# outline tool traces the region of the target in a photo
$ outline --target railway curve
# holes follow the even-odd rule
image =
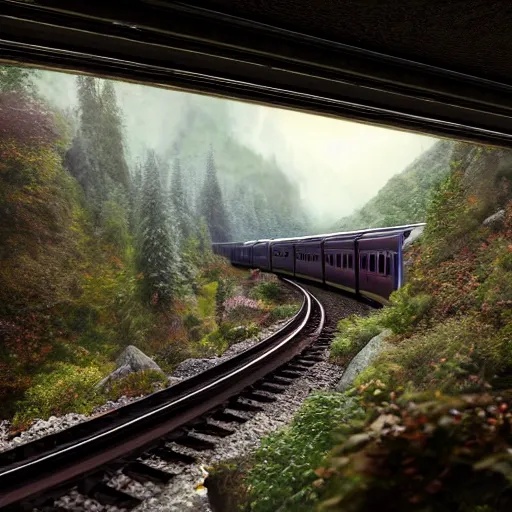
[[[303,301],[299,312],[277,332],[241,353],[226,361],[197,375],[131,404],[65,430],[15,448],[0,454],[0,509],[23,511],[41,507],[45,510],[57,510],[52,503],[75,486],[83,493],[106,505],[114,505],[129,509],[140,504],[140,500],[105,484],[105,475],[116,469],[142,481],[163,481],[171,479],[175,475],[154,469],[137,460],[147,454],[163,458],[177,456],[165,447],[168,441],[191,443],[194,439],[189,433],[191,424],[197,432],[197,424],[208,431],[215,431],[216,427],[208,424],[208,418],[222,418],[226,410],[258,410],[254,403],[271,401],[272,392],[279,393],[279,385],[298,377],[318,361],[318,349],[323,350],[329,342],[320,338],[326,321],[325,310],[316,297],[296,282],[283,279],[303,295]]]

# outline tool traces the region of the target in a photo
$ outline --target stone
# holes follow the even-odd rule
[[[414,242],[420,238],[424,230],[425,226],[418,226],[411,231],[409,237],[406,238],[403,244],[402,249],[406,249],[407,248]]]
[[[336,391],[342,392],[350,388],[353,384],[353,382],[359,373],[369,366],[376,357],[380,353],[390,345],[384,340],[392,334],[391,329],[384,329],[381,333],[370,340],[366,345],[352,360],[344,372],[341,379],[336,386]]]
[[[488,227],[492,229],[496,229],[501,227],[503,225],[505,218],[505,211],[504,209],[500,209],[495,213],[487,218],[482,222],[483,226]]]
[[[161,368],[150,358],[143,353],[140,349],[130,344],[119,356],[116,361],[117,368],[123,366],[127,366],[131,368],[132,372],[136,372],[146,370],[154,370],[162,372]]]
[[[128,376],[129,374],[147,370],[152,370],[157,371],[163,374],[163,372],[159,366],[139,349],[133,345],[129,345],[119,356],[116,361],[117,368],[111,373],[96,385],[96,389],[100,389],[106,387],[112,382]]]

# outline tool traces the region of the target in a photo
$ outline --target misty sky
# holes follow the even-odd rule
[[[401,171],[425,150],[432,146],[436,139],[421,135],[280,109],[214,98],[202,98],[208,103],[228,101],[233,135],[243,143],[269,158],[274,156],[285,173],[295,180],[314,220],[319,224],[328,225],[362,206],[378,192],[391,176]],[[190,94],[120,82],[116,87],[123,112],[128,145],[128,156],[134,157],[148,147],[156,149],[167,144],[179,126],[181,113]],[[58,73],[42,73],[48,80],[41,83],[42,92],[60,107],[76,108],[75,76]],[[59,75],[57,82],[54,75]]]
[[[421,135],[291,111],[244,104],[247,116],[237,116],[240,137],[247,144],[267,156],[274,154],[284,170],[298,179],[302,196],[309,202],[314,213],[322,223],[332,222],[362,206],[382,188],[391,176],[402,171],[422,153],[433,145],[437,139]]]

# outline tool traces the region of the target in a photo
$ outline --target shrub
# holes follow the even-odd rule
[[[90,413],[94,407],[101,403],[101,397],[95,392],[95,385],[102,379],[102,372],[96,367],[87,367],[83,368],[74,365],[61,363],[50,373],[41,373],[34,377],[33,384],[25,393],[24,399],[18,405],[18,410],[12,422],[16,425],[25,424],[36,418],[45,419],[52,415],[60,415],[72,412],[86,414]]]
[[[353,425],[352,434],[334,449],[330,461],[316,472],[322,477],[317,482],[318,490],[322,495],[321,511],[368,512],[376,510],[404,512],[413,511],[493,511],[510,510],[512,503],[511,493],[512,465],[509,405],[501,400],[488,395],[474,395],[450,398],[440,395],[433,401],[419,396],[407,397],[381,407],[372,407],[365,425]]]
[[[268,282],[263,282],[255,286],[252,291],[252,296],[258,299],[264,300],[268,302],[278,302],[282,299],[283,295],[283,291],[279,283],[275,281],[266,281]]]
[[[255,512],[304,512],[312,510],[317,500],[315,482],[318,478],[315,472],[333,443],[332,431],[342,422],[359,419],[363,417],[358,400],[339,393],[324,393],[315,394],[308,398],[290,426],[264,439],[261,446],[255,454],[253,464],[247,475],[247,482],[251,498],[251,510]]]
[[[476,389],[486,387],[486,381],[507,364],[507,352],[510,346],[505,337],[496,335],[492,327],[470,317],[464,317],[457,319],[450,319],[423,333],[416,334],[402,342],[392,349],[384,352],[374,361],[373,367],[360,374],[356,380],[356,385],[365,385],[365,378],[379,379],[387,385],[388,389],[403,388],[412,384],[418,390],[432,389],[452,393]]]
[[[365,317],[361,317],[353,315],[338,322],[336,336],[331,345],[331,359],[337,364],[344,365],[375,336],[379,334],[383,329],[381,312],[377,312]]]
[[[270,315],[270,321],[276,321],[288,318],[294,315],[298,312],[300,306],[296,304],[287,304],[278,306],[271,310]]]
[[[133,373],[112,383],[109,393],[109,399],[116,400],[122,396],[132,397],[149,394],[167,385],[167,378],[161,373],[155,370],[147,370]]]
[[[411,285],[408,284],[392,293],[390,298],[392,305],[382,310],[382,325],[389,328],[396,334],[404,334],[413,330],[417,325],[426,315],[432,306],[433,300],[431,296],[423,293],[415,294],[411,294]]]

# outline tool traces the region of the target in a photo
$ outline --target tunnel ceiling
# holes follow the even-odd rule
[[[291,30],[422,62],[490,79],[512,83],[512,2],[508,0],[234,0],[201,0],[188,3],[219,10],[223,12],[252,19]]]

